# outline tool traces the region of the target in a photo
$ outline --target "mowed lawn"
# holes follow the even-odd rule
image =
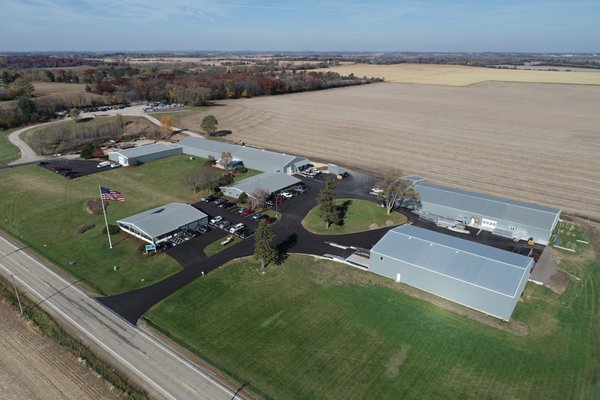
[[[514,317],[528,326],[528,335],[517,336],[406,295],[395,289],[395,282],[330,261],[316,261],[306,256],[290,256],[283,265],[269,267],[266,274],[261,274],[257,263],[251,260],[234,262],[187,286],[149,311],[146,318],[161,330],[242,382],[248,383],[268,399],[575,399],[591,398],[597,363],[595,341],[598,299],[598,260],[579,266],[580,282],[571,281],[569,289],[561,296],[537,285],[528,285],[523,301],[517,307]]]
[[[312,209],[302,221],[302,225],[309,231],[318,234],[346,234],[374,229],[379,227],[399,225],[405,223],[408,219],[403,215],[394,211],[388,215],[386,209],[382,207],[378,204],[370,201],[357,199],[337,199],[336,204],[345,210],[342,224],[338,225],[332,225],[326,229],[324,222],[320,219],[318,206]]]
[[[19,158],[20,153],[18,148],[9,142],[8,138],[9,134],[18,129],[17,127],[12,129],[4,130],[0,130],[0,164],[5,164],[10,162]]]
[[[126,202],[108,202],[108,222],[114,225],[116,220],[169,202],[195,202],[200,197],[182,183],[182,175],[189,170],[203,165],[204,159],[191,160],[186,156],[177,156],[147,163],[139,167],[119,168],[71,180],[62,177],[36,165],[0,170],[0,228],[13,235],[102,294],[110,295],[130,290],[153,283],[180,270],[180,265],[165,254],[149,257],[138,256],[135,252],[141,243],[120,233],[113,236],[114,248],[109,250],[106,234],[101,233],[105,223],[102,215],[93,216],[86,211],[86,201],[99,198],[98,184],[124,193]],[[95,227],[81,235],[75,234],[78,227],[86,223],[94,223]],[[116,264],[119,270],[112,270]]]

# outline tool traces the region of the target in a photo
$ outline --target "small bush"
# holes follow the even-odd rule
[[[77,231],[76,229],[76,234],[79,235],[80,235],[95,227],[95,224],[93,224],[87,223],[89,224],[84,224],[78,227]]]
[[[248,172],[248,168],[247,168],[243,166],[239,167],[235,170],[239,173],[246,173]]]
[[[109,224],[108,226],[108,230],[112,236],[113,235],[118,234],[120,231],[119,227],[116,225]],[[106,225],[103,229],[103,233],[106,234],[107,232],[107,230]]]

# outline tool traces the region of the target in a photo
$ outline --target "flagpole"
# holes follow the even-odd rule
[[[100,201],[101,199],[102,208],[106,226],[107,233],[110,249],[112,249],[112,243],[110,235],[110,233],[107,220],[106,211],[104,205],[104,201],[102,197],[102,194],[101,187],[99,184]]]

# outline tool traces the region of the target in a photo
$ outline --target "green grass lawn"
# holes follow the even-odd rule
[[[146,318],[159,329],[242,382],[247,382],[267,398],[282,399],[571,399],[591,398],[598,365],[596,341],[600,260],[579,265],[581,282],[572,281],[564,295],[558,295],[543,287],[528,285],[522,302],[518,304],[514,317],[528,326],[528,335],[517,336],[406,295],[397,290],[393,281],[343,265],[304,256],[290,256],[283,265],[269,267],[266,275],[261,275],[259,264],[251,260],[234,262],[185,287],[150,310]]]
[[[108,246],[106,235],[101,233],[104,223],[102,215],[93,216],[85,210],[86,201],[99,198],[98,184],[124,193],[126,202],[110,202],[108,209],[108,222],[114,224],[116,220],[169,202],[196,202],[200,197],[182,184],[182,175],[188,170],[195,168],[204,163],[203,159],[189,160],[188,156],[176,156],[147,163],[139,167],[118,168],[80,178],[69,180],[35,165],[0,170],[0,228],[16,237],[102,294],[115,294],[150,284],[180,270],[180,265],[165,254],[150,257],[136,255],[136,249],[142,243],[119,233],[113,237],[115,245],[111,251]],[[95,228],[81,235],[74,233],[83,223],[94,223]],[[114,264],[120,268],[113,272]]]
[[[206,256],[209,257],[220,252],[221,251],[234,245],[242,240],[236,236],[232,235],[227,235],[206,246],[203,251]],[[232,240],[228,244],[224,245],[220,244],[228,237],[226,236],[231,236]]]
[[[582,230],[576,225],[566,221],[560,221],[557,226],[550,240],[551,243],[576,251],[576,252],[581,250],[587,246],[585,242],[590,241],[585,236]],[[559,248],[558,251],[565,251]]]
[[[311,210],[302,221],[302,225],[309,231],[318,234],[345,234],[363,231],[378,227],[403,224],[407,221],[406,217],[400,213],[392,212],[389,216],[386,212],[386,209],[381,207],[377,204],[367,200],[351,199],[337,199],[336,203],[341,206],[347,203],[347,208],[342,225],[331,225],[328,230],[319,216],[319,210],[318,206]]]
[[[0,164],[5,164],[15,160],[19,158],[20,154],[19,149],[8,141],[8,137],[10,133],[20,128],[12,128],[14,129],[0,130]]]

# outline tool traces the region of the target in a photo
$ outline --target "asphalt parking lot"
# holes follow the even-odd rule
[[[41,167],[46,169],[54,173],[60,174],[67,179],[75,179],[79,177],[106,171],[113,169],[110,167],[106,167],[98,168],[99,161],[95,160],[80,160],[58,159],[53,159],[51,160],[43,161],[36,163]],[[57,171],[61,166],[65,168],[63,171]],[[70,176],[65,174],[65,172],[71,172]]]

